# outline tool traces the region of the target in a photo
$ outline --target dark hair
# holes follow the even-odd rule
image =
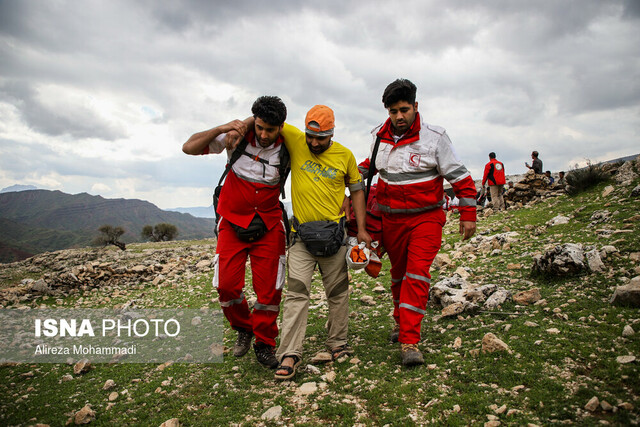
[[[538,158],[539,154],[537,151],[533,151],[532,154],[534,157]]]
[[[276,96],[260,96],[254,103],[251,110],[254,118],[259,118],[271,125],[276,126],[280,126],[285,122],[287,114],[286,106],[280,98]]]
[[[491,152],[490,154],[489,152],[489,158],[491,159],[495,159],[496,157],[496,156],[495,152]]]
[[[400,101],[405,101],[411,104],[415,103],[417,88],[412,82],[406,79],[397,79],[386,87],[382,97],[382,101],[385,108],[386,108]]]

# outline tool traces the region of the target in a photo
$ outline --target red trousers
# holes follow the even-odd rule
[[[446,217],[442,209],[413,214],[384,214],[383,219],[383,245],[388,252],[391,263],[391,288],[394,306],[393,318],[400,327],[399,343],[415,344],[420,341],[421,322],[426,312],[426,306],[428,301],[431,276],[429,272],[431,265],[441,246],[442,232]]]
[[[278,333],[277,323],[282,290],[285,280],[285,237],[284,226],[281,224],[268,231],[264,236],[257,241],[249,243],[240,240],[229,222],[223,218],[220,223],[218,241],[216,251],[216,272],[212,284],[217,288],[222,309],[232,328],[236,329],[241,328],[255,333],[256,341],[275,347],[275,339]],[[253,312],[250,312],[243,290],[245,282],[245,272],[247,257],[250,259],[254,291],[257,297],[257,301],[253,308]]]

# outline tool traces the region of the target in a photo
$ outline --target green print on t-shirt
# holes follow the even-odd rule
[[[337,174],[337,169],[329,167],[323,167],[321,164],[313,162],[312,160],[307,160],[301,167],[300,169],[308,173],[315,174],[314,181],[319,181],[320,177],[332,179],[335,179]]]

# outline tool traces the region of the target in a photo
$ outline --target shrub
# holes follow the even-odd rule
[[[177,226],[171,224],[165,223],[159,223],[154,226],[148,225],[144,226],[141,234],[143,238],[156,242],[173,240],[178,234]]]
[[[114,227],[110,225],[103,225],[98,229],[101,234],[94,239],[94,244],[107,246],[107,245],[111,244],[116,246],[122,250],[126,249],[125,243],[119,241],[120,236],[122,236],[126,231],[121,227]]]
[[[577,194],[603,182],[609,181],[611,178],[610,174],[600,165],[594,165],[589,161],[587,161],[587,166],[579,169],[577,168],[570,171],[566,176],[566,191],[571,195]]]

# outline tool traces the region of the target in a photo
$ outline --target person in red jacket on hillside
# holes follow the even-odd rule
[[[217,212],[221,218],[218,224],[218,241],[214,260],[215,270],[213,285],[218,291],[220,304],[225,316],[238,334],[233,353],[235,357],[243,357],[250,348],[252,339],[255,334],[254,349],[257,359],[262,365],[275,369],[278,364],[275,354],[275,339],[278,334],[277,320],[285,278],[285,228],[279,200],[281,185],[280,155],[284,140],[280,133],[287,115],[286,107],[280,98],[273,96],[262,96],[255,101],[251,109],[256,123],[248,132],[244,123],[237,120],[192,135],[183,146],[183,151],[190,155],[217,154],[227,150],[231,160],[237,150],[241,150],[230,168],[219,197]],[[248,256],[251,262],[253,287],[258,298],[251,311],[243,291],[245,280],[245,266]],[[245,137],[246,148],[234,147],[227,139],[227,134],[235,132]]]
[[[493,209],[498,210],[504,210],[506,209],[503,196],[503,187],[506,182],[505,178],[504,165],[496,159],[496,154],[492,151],[489,155],[490,161],[485,165],[482,183],[483,188],[488,182]]]
[[[377,184],[377,200],[382,216],[382,242],[389,255],[391,263],[391,286],[394,308],[393,316],[396,324],[390,338],[401,343],[402,365],[409,366],[424,364],[424,359],[418,347],[422,320],[426,312],[430,283],[430,267],[441,246],[442,232],[446,217],[442,207],[444,203],[443,179],[447,179],[459,200],[460,232],[464,239],[470,238],[476,231],[476,189],[471,175],[455,154],[450,139],[443,128],[427,124],[421,120],[416,99],[416,86],[407,79],[398,79],[387,86],[381,99],[390,117],[372,131],[374,141],[369,157],[359,165],[360,171],[366,179],[371,171],[380,175]]]

